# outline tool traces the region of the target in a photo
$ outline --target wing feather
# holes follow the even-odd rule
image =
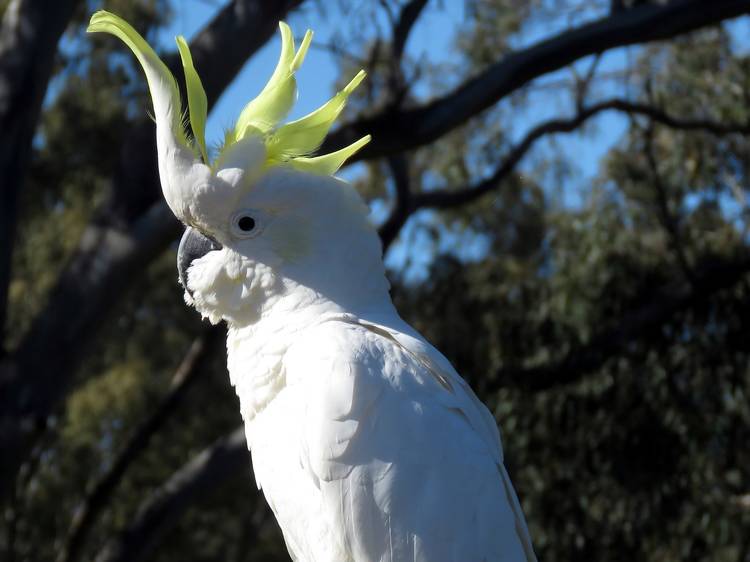
[[[285,363],[288,381],[298,381],[305,404],[300,420],[300,462],[320,492],[321,516],[355,562],[373,561],[458,562],[486,560],[534,561],[522,513],[503,466],[499,434],[491,415],[442,356],[433,354],[428,343],[385,325],[352,322],[348,320],[323,323],[288,351]]]

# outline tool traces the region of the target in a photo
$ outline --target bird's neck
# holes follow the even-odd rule
[[[387,281],[384,276],[378,282],[366,277],[352,282],[340,282],[336,290],[322,291],[317,287],[302,285],[291,279],[282,279],[283,289],[264,303],[258,316],[251,322],[241,325],[228,325],[228,331],[231,339],[246,344],[252,342],[252,346],[256,351],[286,343],[290,344],[306,329],[319,323],[321,319],[339,315],[348,315],[359,318],[367,318],[374,314],[380,315],[395,314],[395,309],[390,298]]]
[[[337,283],[325,283],[310,287],[288,277],[281,280],[282,290],[267,301],[254,321],[243,325],[229,325],[227,338],[228,368],[231,381],[239,397],[243,419],[247,424],[273,400],[286,385],[283,361],[287,349],[310,328],[320,323],[339,317],[352,317],[367,319],[372,316],[382,317],[396,314],[388,292],[388,284],[383,272],[363,272],[362,276],[350,282],[341,282],[348,277],[340,277]]]

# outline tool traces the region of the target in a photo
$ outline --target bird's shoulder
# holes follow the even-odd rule
[[[319,324],[300,334],[283,357],[287,385],[301,385],[321,403],[335,408],[330,414],[340,418],[362,412],[387,389],[395,396],[407,397],[411,400],[441,400],[451,407],[456,406],[455,398],[464,394],[463,384],[459,390],[451,379],[459,376],[454,372],[447,372],[445,367],[423,350],[404,344],[399,334],[349,316],[343,316]]]
[[[415,332],[347,317],[321,323],[300,336],[297,342],[290,347],[285,357],[285,369],[288,385],[299,387],[307,436],[306,442],[313,458],[319,461],[314,471],[326,478],[340,476],[352,465],[346,461],[346,455],[361,434],[384,424],[386,419],[398,419],[402,426],[418,430],[424,409],[442,412],[443,417],[456,419],[456,425],[482,449],[481,454],[489,457],[496,463],[502,463],[502,450],[498,429],[494,418],[446,359]]]

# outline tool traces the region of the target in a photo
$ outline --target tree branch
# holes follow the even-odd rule
[[[374,139],[350,160],[370,159],[396,153],[426,144],[452,130],[538,77],[560,69],[584,57],[618,47],[670,38],[750,12],[750,0],[674,0],[665,4],[650,4],[612,15],[560,34],[523,50],[511,53],[447,95],[415,108],[399,110],[390,108],[377,115],[363,118],[343,126],[328,137],[321,150],[325,152],[338,149],[370,133]]]
[[[386,253],[391,244],[395,239],[401,228],[413,211],[412,199],[412,195],[410,187],[410,179],[407,158],[402,154],[389,157],[388,160],[394,182],[396,195],[393,209],[388,218],[379,229],[379,231],[384,255]]]
[[[239,427],[227,436],[221,439],[188,462],[142,504],[132,523],[120,534],[108,542],[96,557],[96,562],[135,562],[146,559],[152,551],[160,536],[175,525],[184,511],[199,498],[250,466],[250,458],[245,439],[244,427]]]
[[[630,114],[644,116],[669,128],[688,131],[703,131],[718,136],[725,136],[731,134],[740,134],[745,135],[750,134],[750,123],[724,123],[707,118],[682,118],[670,115],[664,110],[655,106],[644,103],[633,102],[625,100],[616,99],[608,101],[611,109]]]
[[[730,134],[750,134],[750,123],[724,124],[707,119],[678,118],[668,115],[664,110],[644,104],[620,99],[610,99],[592,105],[580,111],[574,116],[569,118],[553,119],[542,123],[533,128],[511,149],[491,176],[474,185],[456,189],[441,189],[413,195],[412,209],[433,208],[437,209],[454,208],[473,201],[499,187],[500,183],[509,175],[537,142],[548,135],[575,131],[589,119],[604,111],[617,111],[633,115],[643,115],[668,127],[681,130],[702,131],[719,136]]]
[[[427,4],[428,0],[412,0],[402,7],[398,17],[393,23],[391,51],[387,81],[387,99],[386,104],[392,107],[397,107],[402,103],[407,90],[401,65],[406,43],[410,34],[420,15]],[[392,174],[395,188],[395,201],[394,206],[387,220],[379,229],[383,252],[385,254],[401,228],[412,212],[411,205],[411,191],[408,158],[404,153],[391,155],[388,159],[388,164]]]
[[[655,292],[647,304],[626,314],[603,329],[586,343],[572,349],[560,361],[550,365],[524,369],[507,368],[499,371],[489,390],[496,390],[502,387],[511,387],[536,392],[574,383],[600,368],[608,361],[637,341],[641,341],[656,333],[677,313],[702,305],[718,292],[731,287],[746,278],[750,270],[750,256],[745,255],[734,261],[706,260],[697,268],[693,285],[683,282],[664,287]]]
[[[39,117],[42,103],[52,71],[54,57],[57,44],[72,15],[78,0],[60,0],[52,3],[36,0],[15,0],[6,7],[0,23],[0,359],[4,353],[4,338],[7,310],[8,289],[11,275],[11,263],[18,208],[18,194],[23,186],[30,157],[32,140]]]
[[[410,0],[401,10],[398,19],[394,27],[392,51],[393,57],[399,62],[402,58],[403,54],[408,38],[422,11],[426,6],[429,0]]]
[[[0,490],[3,494],[13,483],[18,469],[26,458],[36,436],[44,429],[48,415],[64,396],[73,369],[84,356],[106,312],[113,308],[137,272],[144,271],[148,263],[161,252],[177,233],[176,225],[168,208],[162,203],[155,206],[127,231],[95,224],[87,227],[75,255],[62,273],[52,293],[44,315],[37,318],[21,346],[14,355],[0,365]]]
[[[391,16],[392,26],[392,38],[390,48],[390,57],[388,61],[388,68],[385,81],[386,85],[386,94],[383,104],[387,111],[392,111],[401,105],[408,91],[408,87],[402,67],[403,54],[410,34],[428,0],[411,0],[402,7],[397,18]],[[383,5],[388,12],[388,4],[384,1]]]
[[[223,334],[222,330],[212,327],[194,341],[174,374],[169,391],[151,415],[138,427],[106,473],[98,480],[74,515],[65,545],[60,551],[57,558],[58,562],[70,562],[80,558],[85,542],[92,527],[107,504],[128,469],[146,448],[154,435],[159,431],[176,410],[190,387],[204,371],[205,364],[210,358],[217,342]]]
[[[657,293],[647,305],[630,313],[598,334],[587,343],[568,353],[565,358],[555,365],[521,370],[506,369],[498,373],[498,386],[510,385],[532,391],[537,391],[572,383],[600,367],[609,359],[639,337],[653,333],[678,312],[705,302],[711,295],[740,281],[750,270],[750,257],[731,263],[704,263],[699,272],[695,286],[670,286]],[[143,504],[134,522],[116,539],[110,542],[96,559],[107,562],[142,559],[151,551],[159,536],[175,523],[184,510],[192,503],[197,495],[207,493],[212,487],[246,466],[247,458],[241,427],[228,438],[204,452],[178,472],[153,496]],[[535,128],[519,145],[529,149],[534,140],[555,129],[563,130],[578,126],[589,117],[607,109],[640,111],[652,115],[658,115],[660,111],[619,100],[610,100],[589,108],[572,119],[552,121]],[[397,200],[408,200],[408,172],[403,161],[393,157],[390,162],[396,185]],[[736,132],[746,125],[730,126],[701,121],[676,120],[662,113],[673,125],[704,129],[710,132]]]

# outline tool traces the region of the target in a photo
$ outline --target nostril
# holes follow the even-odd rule
[[[219,243],[216,239],[209,235],[200,233],[203,237],[210,241],[211,245],[209,251],[218,250],[224,249],[221,243]]]

